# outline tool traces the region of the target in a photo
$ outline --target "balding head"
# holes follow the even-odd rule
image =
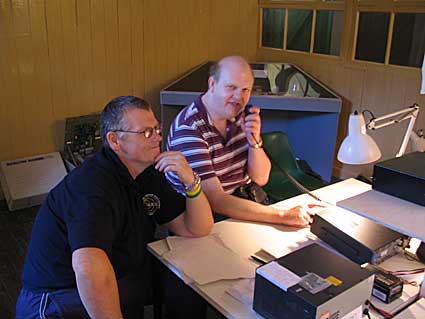
[[[208,80],[208,91],[203,95],[202,100],[208,111],[217,121],[224,119],[230,120],[234,120],[236,116],[242,112],[244,107],[249,100],[254,80],[251,68],[245,59],[239,56],[229,56],[222,59],[212,68],[212,72]]]
[[[239,56],[228,56],[223,58],[216,63],[213,64],[210,68],[209,76],[214,78],[215,81],[219,81],[222,69],[229,69],[234,70],[234,69],[249,73],[253,76],[253,74],[250,66],[246,60],[243,57]]]

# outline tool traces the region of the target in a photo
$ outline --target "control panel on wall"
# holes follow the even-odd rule
[[[99,125],[100,113],[76,117],[66,118],[65,130],[64,157],[69,169],[79,165],[88,157],[92,155],[101,147],[100,127]]]

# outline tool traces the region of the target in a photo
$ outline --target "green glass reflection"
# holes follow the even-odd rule
[[[387,41],[389,23],[390,17],[390,13],[374,12],[361,12],[359,21],[357,43],[355,59],[383,63],[385,62],[385,56]]]
[[[316,17],[316,23],[315,34],[314,47],[313,52],[323,54],[334,55],[338,56],[340,52],[341,40],[343,30],[344,26],[344,14],[340,11],[336,11],[318,10]]]
[[[301,51],[310,52],[310,47],[311,34],[313,10],[292,9],[288,9],[288,21],[287,44],[287,49]]]
[[[425,50],[425,13],[396,13],[395,16],[393,33],[389,63],[399,65],[417,67],[421,67]]]
[[[263,8],[262,13],[263,13],[262,28],[262,46],[265,47],[278,48],[282,49],[283,45],[284,23],[285,9],[271,8]]]

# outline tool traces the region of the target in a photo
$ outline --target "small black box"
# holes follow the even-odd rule
[[[378,163],[374,165],[373,180],[373,189],[414,203],[425,206],[425,152],[413,152],[398,158],[395,158]]]
[[[372,291],[372,295],[383,302],[387,303],[387,304],[398,298],[402,295],[403,289],[403,283],[401,279],[396,276],[377,269],[372,270],[375,274],[374,286]]]

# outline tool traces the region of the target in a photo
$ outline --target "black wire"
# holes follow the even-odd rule
[[[369,310],[370,309],[366,308],[363,310],[363,314],[366,315],[367,315],[368,318],[371,319],[370,312],[369,314]]]
[[[365,109],[367,110],[363,110],[362,113],[363,117],[365,114],[365,113],[369,113],[371,117],[371,120],[370,118],[369,123],[376,118],[372,112],[372,111]]]
[[[310,190],[301,184],[284,169],[274,160],[266,150],[264,147],[263,150],[267,156],[268,156],[271,161],[289,180],[299,191],[308,195],[320,202],[326,202],[315,196],[317,195],[312,194]],[[258,146],[259,143],[255,137],[253,133],[251,133],[251,135]]]

